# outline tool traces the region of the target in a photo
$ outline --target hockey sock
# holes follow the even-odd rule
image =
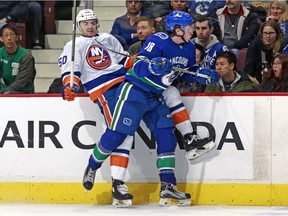
[[[111,153],[111,151],[107,150],[106,149],[102,147],[101,142],[99,142],[98,145],[96,145],[93,151],[93,154],[90,156],[89,161],[89,165],[93,170],[100,168],[102,164],[105,160]]]
[[[157,162],[157,169],[159,170],[159,174],[161,182],[167,182],[176,185],[176,178],[174,173],[175,165],[175,154],[173,153],[169,154],[158,155]]]

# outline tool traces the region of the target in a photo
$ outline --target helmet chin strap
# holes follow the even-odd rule
[[[188,43],[184,38],[185,33],[182,29],[181,31],[184,33],[182,35],[178,35],[175,31],[174,29],[175,35],[175,36],[180,37],[183,41],[184,43]]]

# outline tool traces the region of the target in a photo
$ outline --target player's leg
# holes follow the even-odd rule
[[[169,108],[176,127],[181,133],[183,136],[189,133],[192,133],[193,129],[192,127],[190,118],[188,113],[182,101],[181,96],[178,90],[173,86],[169,86],[163,93],[164,99],[166,103]]]
[[[112,153],[110,157],[110,165],[112,181],[112,194],[113,200],[112,205],[116,207],[126,207],[132,205],[132,203],[133,195],[128,192],[128,187],[124,184],[125,176],[127,171],[129,159],[129,156],[133,141],[133,136],[127,136],[123,143],[115,150]]]
[[[111,124],[111,129],[115,130],[119,132],[128,134],[133,135],[139,126],[141,121],[142,117],[146,111],[147,107],[146,103],[146,99],[142,92],[135,89],[133,85],[129,83],[123,83],[121,91],[118,91],[119,96],[117,96],[119,99],[115,106],[115,110]],[[132,204],[131,199],[132,201],[133,196],[128,193],[128,187],[124,184],[123,184],[126,171],[128,164],[128,160],[122,162],[117,160],[121,154],[124,155],[131,149],[133,140],[132,137],[128,141],[126,137],[126,144],[124,143],[120,146],[114,151],[114,155],[111,159],[111,165],[118,165],[111,168],[112,174],[111,172],[112,177],[118,179],[113,181],[113,205],[117,207],[125,207]]]
[[[147,126],[153,134],[156,140],[157,146],[157,169],[159,170],[159,174],[161,183],[160,196],[160,200],[159,205],[164,206],[170,205],[172,201],[176,201],[180,205],[190,205],[191,201],[191,195],[186,193],[180,192],[176,187],[176,179],[174,171],[175,167],[175,149],[177,144],[175,135],[172,128],[174,125],[173,119],[171,117],[169,109],[166,104],[160,103],[155,107],[153,112],[146,113],[143,119]]]
[[[174,171],[175,169],[175,158],[176,138],[173,132],[173,128],[163,128],[159,129],[155,129],[152,134],[154,135],[157,143],[157,169],[159,170],[159,174],[161,183],[160,193],[160,197],[159,206],[168,206],[174,203],[185,206],[191,204],[191,194],[179,191],[176,186],[176,179]]]
[[[193,131],[190,118],[188,112],[185,107],[182,100],[181,96],[178,90],[174,86],[170,86],[164,91],[163,95],[166,103],[169,108],[177,130],[181,133],[177,141],[181,143],[183,139],[183,145],[186,151],[189,160],[194,159],[205,153],[214,147],[215,143],[212,137],[200,138],[195,131]],[[184,137],[182,139],[181,135]]]
[[[109,146],[104,146],[103,148],[101,141],[95,146],[94,150],[89,159],[89,162],[84,174],[83,181],[83,185],[86,190],[91,190],[94,184],[95,174],[96,176],[96,170],[101,167],[101,165],[106,158],[114,151],[116,151],[118,146],[123,143],[127,135],[118,134],[106,129],[106,132],[110,135],[111,132],[113,137],[117,140]],[[111,123],[112,119],[112,114],[114,110],[116,99],[115,95],[117,90],[116,86],[110,89],[98,98],[97,103],[103,115],[107,125],[109,127]],[[127,158],[129,158],[129,153],[131,146],[126,144],[126,150],[122,156],[127,156],[120,159],[128,162]]]
[[[107,128],[97,145],[94,148],[93,152],[90,156],[89,159],[88,164],[85,170],[83,180],[83,185],[86,190],[91,190],[93,187],[97,169],[99,169],[104,161],[109,157],[112,151],[116,149],[119,145],[121,145],[127,136],[128,135],[124,134],[111,130]]]
[[[122,144],[113,151],[112,152],[110,158],[110,166],[112,181],[112,188],[113,206],[119,207],[131,205],[133,196],[128,193],[128,187],[124,183],[125,177],[127,170],[129,160],[130,152],[132,146],[133,140],[133,136],[127,136]],[[115,97],[117,89],[113,88],[101,96],[98,100],[98,104],[105,119],[106,123],[109,127],[111,126],[112,116],[113,111],[114,113],[115,101]]]

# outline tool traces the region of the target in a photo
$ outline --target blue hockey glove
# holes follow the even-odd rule
[[[65,84],[67,85],[63,86],[61,92],[63,100],[72,101],[75,99],[76,95],[77,92],[78,94],[79,88],[75,83],[71,89],[70,84]]]
[[[172,63],[167,59],[163,57],[155,57],[157,58],[153,58],[152,60],[149,64],[149,69],[150,73],[154,74],[155,75],[164,75],[170,73],[171,73],[172,69]]]
[[[219,81],[219,77],[218,73],[214,70],[203,68],[199,68],[197,72],[198,73],[195,78],[198,83],[206,85],[209,84],[213,84],[218,82]]]

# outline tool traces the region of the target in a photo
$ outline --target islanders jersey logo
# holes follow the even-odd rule
[[[86,55],[86,60],[89,65],[93,68],[97,70],[101,70],[105,69],[111,65],[111,58],[107,50],[97,45],[94,45],[90,47],[89,48]]]

